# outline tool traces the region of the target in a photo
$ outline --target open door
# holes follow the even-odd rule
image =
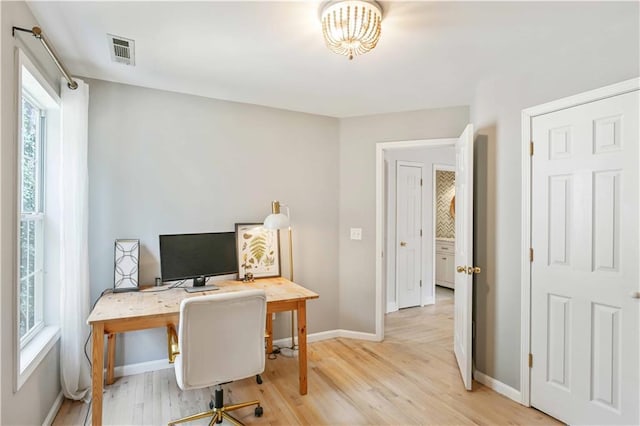
[[[472,390],[472,298],[473,294],[472,283],[473,273],[479,272],[479,268],[473,268],[473,146],[473,125],[469,123],[456,143],[455,213],[455,262],[456,268],[455,281],[454,344],[454,350],[464,384],[467,390]]]

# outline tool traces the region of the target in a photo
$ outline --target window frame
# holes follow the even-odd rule
[[[45,76],[21,48],[15,48],[15,70],[17,84],[14,91],[15,137],[14,175],[15,179],[14,194],[14,226],[13,251],[14,255],[13,290],[14,305],[12,310],[14,363],[13,369],[13,390],[17,393],[57,343],[60,338],[59,315],[59,272],[55,260],[57,253],[51,252],[57,250],[60,241],[51,241],[47,235],[57,239],[55,230],[59,223],[59,213],[49,211],[50,204],[47,200],[55,196],[59,190],[56,174],[60,166],[51,162],[59,161],[59,152],[61,140],[61,98]],[[28,94],[28,99],[45,111],[46,119],[40,122],[41,141],[46,141],[40,148],[40,156],[42,167],[38,168],[37,172],[42,183],[37,199],[40,209],[36,214],[37,222],[42,228],[41,250],[43,254],[40,258],[42,267],[41,282],[36,284],[41,290],[35,300],[41,309],[42,321],[37,328],[26,334],[24,341],[20,337],[20,238],[20,225],[22,221],[22,97],[25,90]],[[53,166],[53,176],[51,171],[48,166]],[[34,214],[30,213],[32,219]]]

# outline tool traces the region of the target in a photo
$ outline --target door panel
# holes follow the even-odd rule
[[[472,251],[473,243],[473,127],[470,123],[461,135],[456,144],[455,219],[455,265],[465,268],[464,272],[455,273],[454,312],[454,351],[466,390],[472,390],[472,298],[473,294],[472,283],[472,274],[467,273],[468,267],[473,266],[473,255]]]
[[[397,196],[396,205],[397,212],[396,235],[396,276],[398,308],[417,306],[421,304],[422,249],[421,239],[422,215],[422,185],[423,165],[419,163],[414,163],[398,161],[397,166],[396,192]]]
[[[640,132],[638,122],[640,97],[636,91],[532,118],[532,128],[535,153],[532,159],[532,244],[535,254],[531,272],[531,351],[533,355],[531,374],[531,404],[565,422],[573,424],[640,424],[639,334],[638,329],[640,303],[630,295],[639,287],[638,260],[640,256],[638,223],[639,153]]]

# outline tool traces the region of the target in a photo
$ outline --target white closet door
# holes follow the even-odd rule
[[[531,341],[533,364],[531,371],[531,405],[569,424],[640,424],[639,337],[639,300],[632,298],[639,285],[639,165],[638,91],[532,118],[534,149],[532,161],[532,241],[533,247]]]
[[[396,210],[397,217],[396,232],[397,241],[396,250],[396,276],[398,308],[403,308],[421,305],[422,253],[421,231],[422,225],[422,179],[424,166],[420,163],[398,161],[397,166],[396,195],[397,193]]]

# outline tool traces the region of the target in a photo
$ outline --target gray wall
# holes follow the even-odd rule
[[[424,223],[423,234],[424,249],[422,254],[423,260],[423,276],[427,278],[423,282],[423,295],[422,300],[433,298],[433,246],[434,240],[433,229],[434,225],[433,220],[433,170],[434,164],[455,166],[455,147],[417,148],[385,151],[385,158],[388,162],[387,217],[387,241],[385,255],[387,262],[387,284],[386,301],[395,303],[396,284],[395,280],[396,252],[396,195],[397,169],[396,164],[397,160],[418,162],[424,164],[423,187],[423,199],[422,214]]]
[[[369,333],[375,333],[375,153],[376,143],[418,139],[424,139],[458,137],[469,122],[469,108],[465,106],[340,119],[340,148],[339,163],[340,185],[340,222],[339,226],[340,262],[339,270],[340,294],[340,328]],[[363,228],[362,241],[353,241],[349,239],[349,230],[352,226]]]
[[[52,63],[38,42],[32,36],[20,35],[15,38],[11,37],[11,26],[30,27],[39,25],[24,2],[1,2],[1,81],[0,86],[1,100],[0,189],[0,371],[0,425],[27,425],[42,424],[60,391],[59,376],[59,343],[52,348],[19,391],[14,393],[13,376],[16,365],[13,336],[15,332],[16,288],[14,277],[16,271],[17,187],[17,84],[15,47],[21,47],[51,83],[53,87],[58,87],[58,75]]]
[[[583,3],[501,4],[495,7],[528,7],[528,15],[544,24],[539,31],[546,36],[553,34],[557,41],[557,50],[541,51],[534,45],[522,46],[531,51],[530,61],[514,62],[511,69],[502,69],[485,78],[476,89],[472,109],[472,121],[476,126],[475,183],[475,263],[484,269],[474,283],[476,332],[475,363],[478,370],[516,389],[520,389],[520,338],[521,164],[522,154],[521,131],[521,109],[628,79],[640,75],[640,38],[638,21],[639,7],[638,2],[624,3]]]
[[[290,205],[294,235],[295,281],[321,294],[319,299],[308,303],[309,333],[338,328],[338,174],[336,168],[338,153],[338,119],[331,118],[94,80],[88,80],[90,87],[89,136],[89,233],[91,288],[92,301],[96,299],[102,290],[113,286],[113,243],[115,238],[139,238],[141,242],[140,282],[150,284],[160,273],[158,235],[166,233],[233,231],[235,222],[261,222],[270,211],[273,198]],[[128,364],[166,358],[165,330],[156,330],[119,335],[115,365]],[[274,324],[276,337],[288,337],[290,315],[279,314]]]

